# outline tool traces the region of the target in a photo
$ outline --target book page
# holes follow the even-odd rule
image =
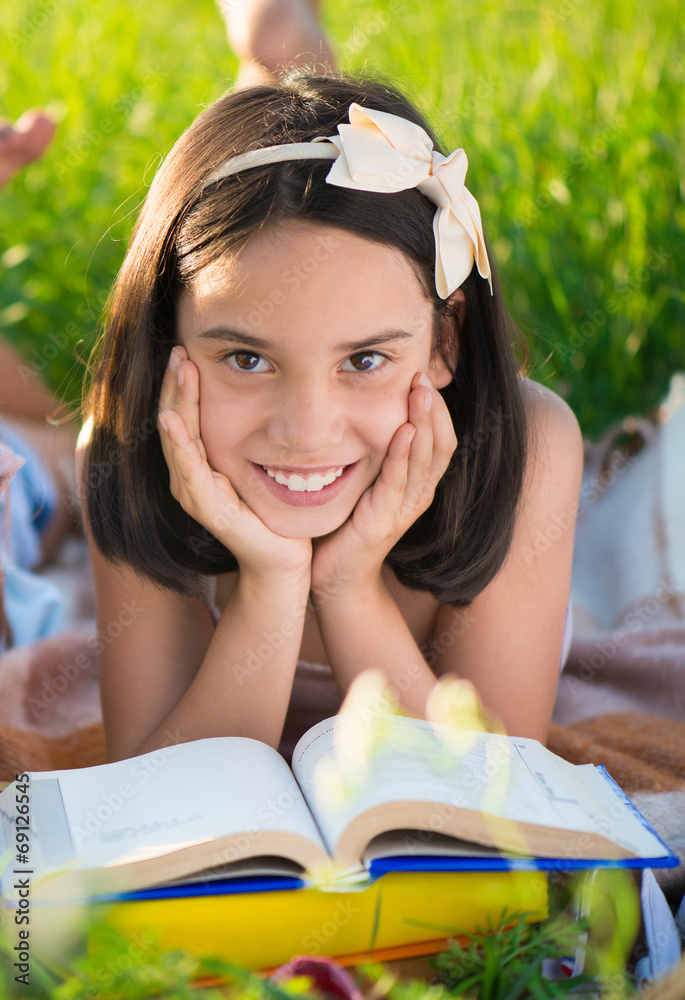
[[[79,867],[102,867],[159,855],[230,834],[243,834],[246,849],[256,831],[283,831],[305,837],[325,850],[312,816],[284,759],[272,748],[254,739],[218,736],[167,747],[113,763],[85,768],[31,773],[30,780],[33,790],[42,781],[57,779],[75,854],[80,860]],[[222,865],[235,859],[217,854],[216,865]],[[43,823],[42,838],[50,836]]]
[[[199,883],[205,884],[210,882],[256,876],[261,877],[285,877],[302,879],[302,871],[301,866],[294,862],[290,862],[283,858],[267,856],[257,856],[236,861],[224,866],[219,866],[208,869],[203,869],[185,877],[163,882],[163,888]]]
[[[416,719],[388,716],[385,743],[378,744],[369,758],[364,777],[347,797],[333,795],[337,785],[343,786],[350,747],[345,748],[345,715],[340,714],[316,725],[301,738],[293,752],[292,769],[333,855],[345,828],[364,811],[383,804],[412,800],[442,804],[445,817],[455,808],[474,810],[524,823],[532,823],[567,830],[600,833],[633,850],[637,847],[621,826],[621,819],[613,821],[606,808],[575,766],[554,755],[537,741],[484,733],[470,733]],[[436,831],[441,830],[439,808],[436,812]]]
[[[592,788],[601,804],[601,811],[597,817],[601,825],[598,832],[603,833],[619,844],[632,850],[640,856],[653,858],[668,857],[669,853],[653,835],[651,831],[644,826],[632,810],[617,794],[593,764],[577,765],[587,783]]]
[[[400,829],[377,835],[371,840],[364,853],[364,862],[368,865],[373,859],[396,857],[469,857],[488,858],[513,857],[490,847],[429,831],[418,831],[410,829]]]

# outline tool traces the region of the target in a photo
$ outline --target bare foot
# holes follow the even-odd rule
[[[4,186],[18,170],[40,158],[52,140],[55,132],[55,123],[39,109],[32,109],[22,114],[13,127],[4,120],[0,120],[0,187]]]
[[[243,86],[266,82],[273,83],[289,68],[315,62],[326,72],[335,72],[336,64],[332,51],[318,21],[319,0],[218,0],[227,25],[229,42],[242,63],[236,85]]]

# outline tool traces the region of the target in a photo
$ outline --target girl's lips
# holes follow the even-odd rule
[[[320,506],[336,498],[346,486],[350,475],[359,463],[355,462],[344,469],[341,475],[331,483],[318,491],[309,492],[305,491],[299,492],[290,491],[287,486],[278,483],[265,472],[262,466],[255,463],[251,463],[271,494],[279,500],[291,506],[299,507]]]

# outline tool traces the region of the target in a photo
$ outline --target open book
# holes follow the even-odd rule
[[[298,879],[333,865],[341,884],[366,883],[374,859],[434,855],[446,862],[471,854],[555,859],[560,867],[571,867],[581,859],[641,859],[653,865],[676,863],[668,850],[612,782],[592,765],[571,765],[533,740],[464,731],[406,717],[382,716],[387,738],[360,770],[361,778],[349,785],[349,754],[340,752],[340,735],[349,720],[342,714],[315,725],[297,742],[290,769],[278,752],[266,744],[243,737],[208,738],[175,745],[116,762],[79,769],[28,773],[0,792],[0,890],[11,897],[16,868],[33,871],[32,891],[60,897],[125,892],[150,886],[250,874],[288,874]],[[29,865],[17,863],[16,839],[27,810],[16,805],[23,791],[30,799]]]

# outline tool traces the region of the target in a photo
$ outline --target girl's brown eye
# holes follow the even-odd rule
[[[226,362],[234,371],[249,373],[257,370],[257,366],[262,359],[260,355],[253,352],[239,351],[232,351],[222,357],[222,361]],[[257,373],[261,373],[262,369]]]
[[[372,357],[371,352],[363,352],[350,356],[354,359],[366,359],[367,363],[362,365],[363,370],[367,370],[371,367],[373,363],[371,359]]]
[[[253,361],[256,359],[256,355],[253,355],[246,352],[236,352],[233,356],[237,360],[240,367],[248,367],[249,371],[249,366],[244,366],[244,361],[251,358]]]
[[[388,357],[380,352],[376,351],[365,351],[358,352],[350,356],[347,360],[351,362],[355,365],[351,370],[362,375],[366,373],[373,375],[386,368],[390,361]],[[356,359],[367,359],[363,362],[362,367],[356,367]],[[381,359],[380,363],[373,364],[373,358]],[[349,372],[350,369],[343,369]]]

